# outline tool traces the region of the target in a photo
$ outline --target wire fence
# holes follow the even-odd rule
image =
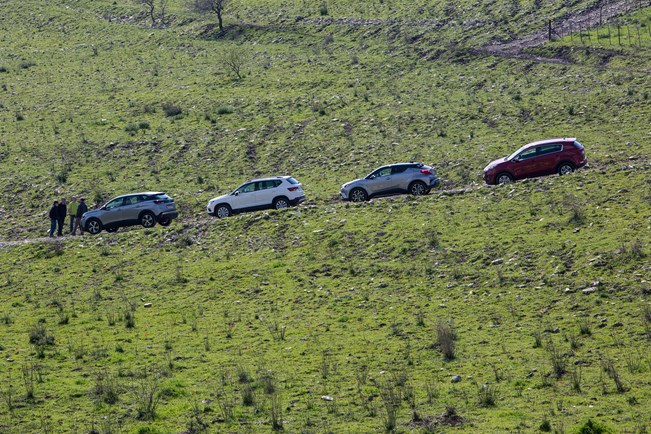
[[[618,7],[620,13],[630,13],[651,6],[651,0],[637,0],[628,4],[623,8],[607,1],[600,1],[592,14],[588,14],[580,19],[570,20],[555,24],[551,20],[547,22],[548,39],[551,41],[568,37],[573,41],[579,42],[583,45],[607,47],[628,47],[647,48],[651,47],[651,16],[639,19],[626,20],[622,17],[608,20],[604,18],[613,15],[609,9]]]

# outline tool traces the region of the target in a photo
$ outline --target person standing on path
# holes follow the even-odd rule
[[[83,235],[84,231],[84,228],[80,225],[81,217],[82,217],[84,213],[88,211],[87,205],[85,203],[85,198],[81,197],[76,212],[76,216],[74,228],[72,233],[76,235],[77,229],[78,227],[80,231],[80,235]]]
[[[66,198],[64,197],[58,205],[58,228],[57,235],[59,236],[63,236],[63,227],[65,220],[65,219],[67,212]]]
[[[70,221],[69,225],[70,229],[70,233],[73,234],[73,229],[75,226],[76,214],[79,203],[77,201],[77,197],[73,196],[69,205],[68,210]]]
[[[49,237],[53,237],[56,229],[58,218],[58,201],[55,200],[52,207],[49,212],[50,224],[50,226]]]

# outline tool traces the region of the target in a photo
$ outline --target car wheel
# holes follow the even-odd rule
[[[284,197],[280,197],[273,200],[273,208],[275,209],[279,209],[288,208],[289,206],[289,200]]]
[[[153,213],[149,212],[145,212],[141,214],[140,218],[140,222],[142,226],[146,228],[150,228],[154,226],[156,223],[156,219]]]
[[[361,188],[354,188],[350,193],[349,197],[351,202],[363,202],[367,200],[368,198],[366,191]]]
[[[102,230],[102,226],[101,222],[97,219],[94,219],[94,218],[89,220],[86,224],[86,231],[93,235],[99,234]]]
[[[423,182],[419,181],[414,181],[416,182],[412,182],[409,186],[409,192],[413,195],[415,196],[424,195],[428,193],[428,189],[427,187]]]
[[[496,184],[501,185],[508,184],[512,182],[513,181],[513,177],[508,173],[504,172],[505,173],[501,173],[496,176]]]
[[[558,170],[558,174],[560,175],[564,175],[572,173],[574,170],[574,166],[570,163],[563,163],[559,166]]]
[[[161,217],[158,222],[160,225],[165,227],[170,225],[172,221],[172,219],[165,217]]]
[[[106,231],[110,233],[116,232],[118,228],[116,227],[109,227],[111,228],[106,228]]]
[[[219,218],[225,218],[230,216],[231,214],[231,210],[229,206],[227,205],[218,205],[214,211],[214,215]]]

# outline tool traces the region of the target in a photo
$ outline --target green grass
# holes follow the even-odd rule
[[[278,2],[232,3],[225,36],[204,31],[211,20],[193,17],[172,1],[169,26],[151,29],[135,4],[124,2],[24,2],[1,9],[0,36],[0,242],[30,240],[0,247],[0,380],[0,427],[6,432],[269,432],[282,426],[286,432],[385,432],[429,432],[450,407],[465,421],[454,432],[577,431],[589,421],[622,432],[645,432],[648,426],[651,325],[648,272],[651,221],[648,50],[621,49],[603,62],[603,51],[576,46],[576,39],[557,41],[530,51],[543,56],[568,55],[569,64],[470,55],[469,49],[489,40],[537,30],[530,21],[505,18],[507,1],[487,5],[377,2],[328,2],[324,17],[318,3]],[[48,205],[59,196],[84,195],[91,201],[132,191],[161,189],[175,198],[182,214],[171,226],[49,241],[37,239],[46,234]],[[481,168],[530,140],[573,135],[585,144],[590,166],[564,178],[556,176],[495,188],[481,185]],[[464,194],[388,198],[357,205],[338,202],[338,186],[384,163],[415,160],[435,165],[445,190],[469,188]],[[205,215],[206,201],[257,175],[291,174],[303,183],[309,200],[299,208],[247,214],[219,221]],[[453,325],[455,355],[446,359],[436,338],[439,324]],[[232,50],[243,55],[243,77],[239,80],[221,61]],[[356,26],[319,19],[399,19]],[[541,7],[556,17],[569,10],[546,2]],[[517,17],[530,16],[532,5],[521,4]],[[418,20],[446,21],[434,30]],[[647,8],[630,18],[649,22]],[[473,26],[458,24],[471,19],[487,19]]]

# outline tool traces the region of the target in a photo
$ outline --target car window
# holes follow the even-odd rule
[[[240,193],[249,193],[254,191],[255,187],[255,183],[253,182],[252,182],[239,187],[237,191]]]
[[[287,180],[290,184],[296,185],[300,183],[292,177],[287,178]],[[281,181],[278,181],[278,185],[280,185]]]
[[[141,196],[129,196],[131,197],[126,197],[124,200],[124,205],[134,205],[141,201],[141,199],[140,201]]]
[[[280,182],[278,181],[270,180],[266,180],[268,181],[263,181],[257,182],[258,186],[255,190],[264,190],[274,188],[278,186]]]
[[[388,176],[391,175],[391,167],[387,167],[385,168],[379,169],[379,170],[375,172],[375,176],[378,177]]]
[[[550,144],[548,145],[543,145],[538,147],[539,151],[538,154],[541,155],[547,154],[555,152],[558,152],[562,150],[562,144]]]
[[[403,172],[410,166],[404,165],[401,165],[397,166],[393,166],[392,169],[392,174],[398,174]]]
[[[113,209],[123,205],[123,198],[117,198],[108,202],[105,206],[106,209]]]
[[[521,152],[518,156],[519,159],[522,160],[528,159],[536,156],[537,151],[537,147],[532,147]]]

